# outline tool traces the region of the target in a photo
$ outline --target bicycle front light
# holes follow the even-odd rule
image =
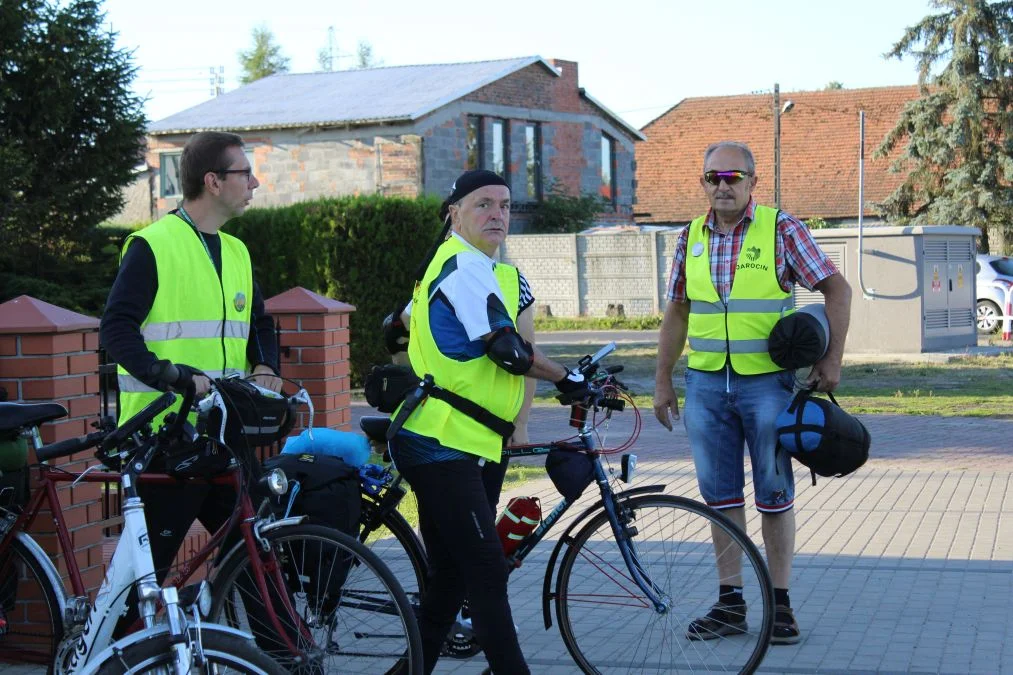
[[[279,468],[274,468],[265,476],[265,481],[268,488],[274,495],[282,495],[288,492],[289,483],[285,472]]]

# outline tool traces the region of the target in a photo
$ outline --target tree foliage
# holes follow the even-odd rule
[[[609,205],[608,201],[597,195],[588,194],[580,196],[570,195],[558,182],[553,181],[548,188],[544,199],[534,206],[528,228],[528,233],[537,234],[575,233],[592,226],[596,215],[606,210]]]
[[[843,84],[839,81],[834,80],[829,82],[824,88],[824,90],[841,90],[844,88]]]
[[[94,227],[123,207],[122,189],[134,179],[133,168],[143,161],[144,114],[142,100],[129,89],[136,72],[129,53],[115,46],[115,35],[103,28],[104,17],[96,1],[74,0],[67,2],[27,0],[0,3],[0,267],[6,275],[24,275],[50,282],[60,282],[65,263],[87,257]]]
[[[273,33],[265,26],[258,26],[252,30],[253,45],[250,49],[240,51],[239,57],[242,73],[239,81],[244,85],[271,75],[288,72],[290,59],[282,53],[280,46],[276,44]]]
[[[909,172],[903,184],[880,206],[889,220],[902,224],[956,224],[974,226],[982,230],[981,248],[988,250],[988,229],[1013,233],[1013,46],[1013,1],[989,2],[982,0],[933,0],[932,6],[943,11],[928,16],[907,30],[886,56],[890,58],[916,57],[922,97],[907,104],[895,128],[887,135],[875,153],[882,158],[906,142],[904,151],[894,162],[892,170]]]

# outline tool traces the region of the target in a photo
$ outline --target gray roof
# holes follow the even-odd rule
[[[550,64],[539,56],[513,59],[451,64],[421,65],[303,74],[283,74],[267,77],[153,123],[148,128],[150,134],[189,133],[201,130],[242,130],[292,128],[319,125],[356,125],[389,122],[411,122],[486,85],[534,63],[541,63],[554,75],[559,75]]]
[[[301,74],[281,74],[264,78],[153,123],[147,128],[150,135],[187,134],[205,130],[242,131],[340,125],[354,126],[385,123],[410,123],[476,90],[533,64],[540,63],[556,77],[560,74],[540,55],[513,59],[447,64],[419,65]],[[634,138],[644,140],[644,135],[581,90],[582,95]]]

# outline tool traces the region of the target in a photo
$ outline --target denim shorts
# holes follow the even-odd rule
[[[700,492],[708,505],[718,509],[744,507],[744,447],[748,447],[752,466],[755,506],[760,512],[773,513],[789,510],[793,507],[795,489],[790,455],[785,451],[777,452],[775,418],[792,398],[794,371],[784,371],[760,375],[739,375],[728,368],[719,371],[709,372],[686,369],[686,396],[683,418],[694,460]]]

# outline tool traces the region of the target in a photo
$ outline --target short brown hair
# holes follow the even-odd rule
[[[190,201],[199,198],[204,189],[204,177],[207,173],[228,168],[224,166],[226,151],[232,147],[245,147],[242,138],[234,133],[211,131],[196,133],[184,146],[180,162],[180,180],[184,198]]]

